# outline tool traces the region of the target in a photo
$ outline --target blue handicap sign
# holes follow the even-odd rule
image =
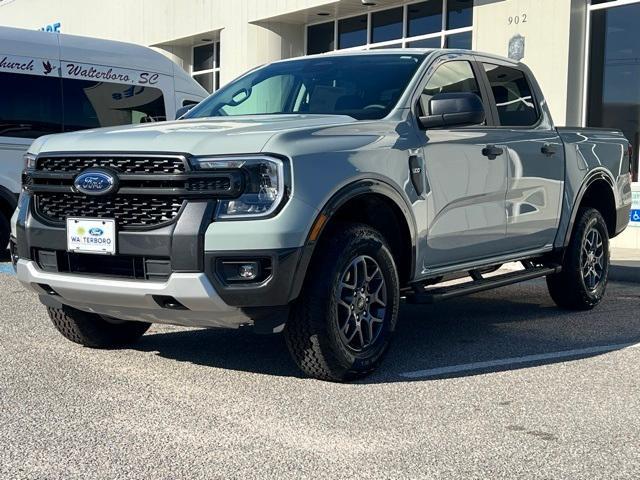
[[[640,223],[640,210],[636,209],[630,211],[630,218],[631,222],[633,222]]]

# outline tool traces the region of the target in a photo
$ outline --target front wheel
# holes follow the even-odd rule
[[[288,347],[296,363],[305,374],[318,379],[334,381],[344,381],[364,376],[376,368],[387,349],[397,321],[399,301],[399,281],[396,265],[383,236],[376,230],[364,225],[351,225],[347,224],[333,229],[325,235],[326,240],[319,245],[311,265],[301,294],[293,306],[292,313],[285,330]]]
[[[51,320],[55,327],[64,337],[73,342],[85,346],[95,348],[116,348],[135,342],[149,329],[150,323],[128,321],[108,320],[96,314],[90,313],[65,306],[61,308],[54,308],[48,307],[48,312]]]
[[[596,209],[588,208],[579,210],[569,245],[565,253],[561,272],[547,277],[547,283],[550,294],[555,303],[562,308],[577,310],[590,310],[600,303],[604,296],[608,280],[609,264],[610,260],[609,251],[609,240],[607,226],[602,216]]]

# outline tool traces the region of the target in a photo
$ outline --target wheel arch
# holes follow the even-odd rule
[[[380,230],[390,244],[394,258],[398,265],[401,284],[405,284],[410,281],[415,270],[417,238],[417,228],[409,200],[397,189],[385,181],[377,178],[359,179],[343,187],[331,196],[317,215],[307,236],[303,253],[296,271],[296,276],[290,298],[294,300],[299,294],[316,247],[331,226],[340,221],[351,221],[368,224]],[[388,213],[393,214],[393,220],[388,222]],[[382,214],[377,217],[373,216],[373,212]],[[375,211],[378,207],[382,211]]]
[[[617,218],[616,217],[616,202],[614,190],[614,181],[606,171],[599,169],[587,178],[583,183],[577,195],[572,212],[569,227],[566,233],[563,246],[568,245],[572,235],[579,210],[584,207],[591,207],[597,209],[603,217],[607,225],[607,229],[610,237],[615,236]]]

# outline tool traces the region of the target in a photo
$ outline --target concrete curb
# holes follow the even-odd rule
[[[609,279],[613,281],[640,283],[640,262],[618,262],[610,265],[609,275]]]

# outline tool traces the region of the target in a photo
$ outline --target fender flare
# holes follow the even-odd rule
[[[602,180],[606,181],[612,189],[615,202],[615,182],[608,171],[604,168],[598,167],[590,172],[584,179],[573,204],[571,215],[567,229],[564,236],[564,240],[562,244],[563,248],[567,247],[570,241],[580,204],[581,204],[585,194],[590,186],[597,181]]]
[[[413,277],[416,263],[416,250],[418,238],[417,227],[409,199],[396,188],[382,178],[370,177],[357,180],[344,186],[334,193],[317,214],[307,235],[293,281],[289,298],[293,300],[299,295],[312,257],[318,241],[311,238],[314,227],[324,215],[325,219],[315,239],[320,238],[331,218],[340,208],[349,201],[359,196],[374,193],[385,197],[394,203],[401,211],[408,226],[411,244],[411,253],[410,276]]]

